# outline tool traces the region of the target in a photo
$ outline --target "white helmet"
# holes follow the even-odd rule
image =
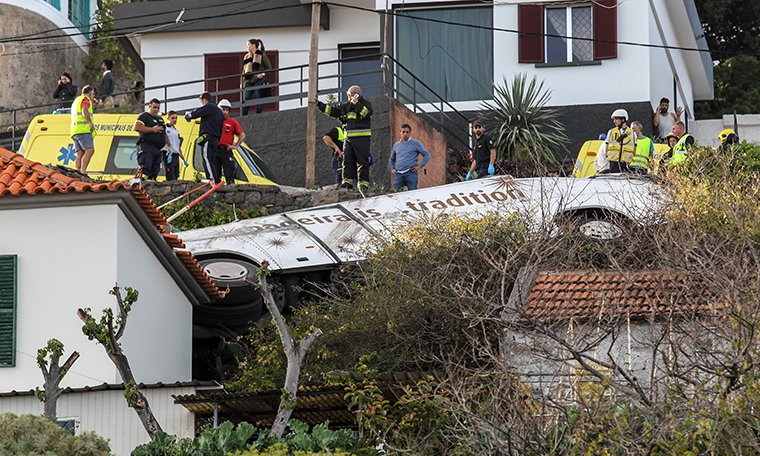
[[[626,110],[624,109],[617,109],[612,113],[611,117],[612,119],[617,118],[623,118],[627,120],[628,118],[628,114]]]
[[[218,106],[219,108],[226,107],[231,109],[231,103],[226,99],[222,99],[218,104]]]

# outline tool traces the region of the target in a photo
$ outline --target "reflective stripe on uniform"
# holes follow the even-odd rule
[[[346,132],[346,136],[350,138],[351,137],[371,136],[371,130],[354,130]]]
[[[82,105],[86,95],[81,95],[76,98],[72,104],[71,114],[70,137],[79,134],[91,133],[89,123],[84,115],[84,113]],[[90,105],[88,110],[92,119],[94,108],[92,100],[90,100]]]
[[[620,161],[626,163],[630,163],[635,153],[635,149],[633,141],[634,133],[629,127],[624,130],[625,136],[622,135],[619,128],[615,128],[611,130],[610,137],[608,138],[607,157],[609,161]]]
[[[649,172],[649,168],[648,166],[652,143],[651,138],[643,137],[638,140],[635,154],[631,162],[631,167],[643,169]]]
[[[686,160],[688,152],[686,141],[687,137],[688,138],[692,136],[688,134],[684,134],[679,140],[673,149],[673,156],[670,161],[671,164],[675,164],[680,163]]]

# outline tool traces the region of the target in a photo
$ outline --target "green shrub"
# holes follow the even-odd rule
[[[160,431],[152,442],[139,446],[132,451],[131,456],[222,456],[233,454],[246,456],[259,455],[319,455],[323,454],[344,455],[352,454],[371,455],[376,454],[372,448],[368,447],[352,436],[349,430],[329,431],[329,422],[314,426],[310,434],[308,425],[297,420],[289,420],[288,425],[290,432],[283,438],[269,437],[269,430],[259,430],[258,438],[250,444],[248,442],[257,431],[253,425],[243,422],[236,427],[230,422],[224,422],[219,427],[206,429],[200,436],[194,439],[184,438],[183,440]],[[349,451],[342,453],[329,452],[334,449]]]
[[[73,436],[68,434],[61,428],[53,422],[37,415],[24,415],[18,416],[11,413],[0,415],[0,452],[3,456],[18,455],[53,456],[103,456],[110,455],[110,448],[106,440],[92,433],[86,433],[80,436]]]
[[[258,206],[253,206],[242,212],[235,206],[219,202],[215,202],[214,207],[210,207],[205,204],[198,204],[172,221],[172,225],[176,228],[182,231],[220,225],[232,222],[241,219],[246,219],[246,216],[253,218],[263,215]],[[178,202],[167,205],[163,210],[164,216],[169,217],[186,206],[188,204]]]

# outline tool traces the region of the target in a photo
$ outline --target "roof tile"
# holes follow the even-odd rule
[[[555,320],[573,317],[584,319],[628,315],[639,318],[656,317],[669,312],[673,306],[676,313],[708,314],[714,312],[715,307],[709,304],[713,299],[701,291],[704,287],[689,286],[689,283],[700,279],[664,271],[627,271],[623,273],[616,271],[542,271],[537,274],[526,304],[526,313],[537,318]]]
[[[59,193],[65,194],[72,192],[76,193],[117,191],[122,189],[130,191],[138,203],[150,219],[157,227],[167,243],[175,252],[177,256],[208,295],[215,299],[223,297],[223,293],[216,287],[200,266],[198,262],[190,252],[181,249],[185,247],[177,235],[167,233],[168,227],[168,222],[145,190],[137,184],[130,187],[125,181],[114,181],[103,183],[88,183],[66,176],[58,170],[54,170],[36,162],[27,159],[21,155],[11,152],[0,146],[0,197],[43,194],[48,195]]]

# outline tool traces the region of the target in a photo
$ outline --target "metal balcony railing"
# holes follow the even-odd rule
[[[469,150],[469,138],[468,119],[424,82],[391,56],[384,54],[374,54],[360,57],[319,62],[318,95],[343,94],[350,87],[341,85],[342,81],[353,80],[359,76],[379,75],[380,83],[361,85],[365,93],[379,87],[380,93],[396,99],[420,116],[447,139],[449,146]],[[141,94],[149,92],[161,101],[166,112],[171,105],[185,104],[197,100],[199,84],[210,92],[217,101],[223,98],[243,100],[242,74],[193,80],[142,88],[114,94],[117,98],[124,95],[135,95],[135,99],[141,99]],[[308,64],[271,69],[265,73],[279,75],[279,82],[256,86],[257,91],[268,87],[277,95],[245,102],[237,101],[232,103],[233,110],[246,106],[253,110],[257,105],[298,101],[290,104],[291,108],[305,106],[308,102]],[[34,116],[55,110],[61,104],[55,102],[46,104],[11,109],[0,112],[1,117],[10,117],[12,122],[0,125],[0,144],[10,150],[18,150],[28,125]],[[365,60],[377,57],[377,69],[347,73],[340,73],[341,64],[355,60]],[[131,111],[143,112],[145,103],[130,105],[97,111],[102,113]],[[181,95],[171,96],[172,92],[182,92]],[[186,109],[176,109],[181,115]],[[157,91],[164,96],[156,96]]]

